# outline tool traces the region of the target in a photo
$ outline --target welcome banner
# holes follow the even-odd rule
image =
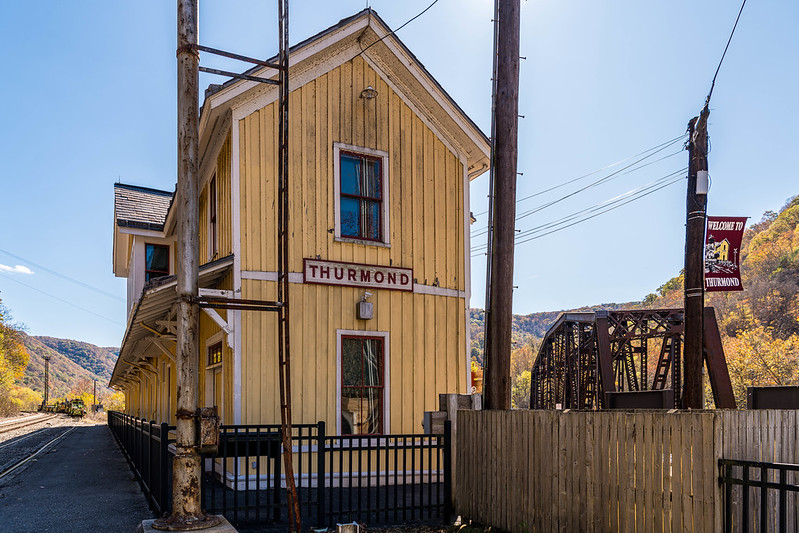
[[[708,216],[707,223],[704,270],[705,274],[705,290],[709,292],[720,291],[738,291],[743,290],[740,274],[740,248],[747,217],[712,217]]]

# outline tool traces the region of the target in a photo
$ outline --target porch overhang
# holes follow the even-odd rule
[[[136,305],[129,317],[125,334],[109,385],[109,387],[118,389],[133,378],[133,373],[141,368],[141,362],[163,354],[174,353],[176,331],[168,326],[170,315],[174,314],[178,298],[176,287],[177,283],[176,275],[155,279],[146,284]],[[214,289],[233,267],[233,256],[231,255],[201,266],[199,270],[199,286],[204,289]]]

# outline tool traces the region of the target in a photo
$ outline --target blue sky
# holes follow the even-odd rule
[[[73,338],[101,345],[119,345],[124,331],[125,281],[112,275],[113,182],[118,181],[172,190],[176,173],[175,1],[104,2],[88,1],[4,2],[0,6],[0,49],[4,50],[0,97],[4,104],[0,143],[2,182],[0,200],[0,298],[31,334]],[[615,163],[683,134],[688,120],[700,110],[739,7],[738,1],[533,0],[523,2],[520,105],[519,199]],[[711,138],[709,214],[759,217],[799,192],[794,162],[799,136],[799,36],[799,3],[789,0],[748,3],[720,74],[712,100],[709,130]],[[525,313],[639,299],[679,272],[683,262],[685,188],[682,181],[587,222],[517,246],[514,312]],[[442,0],[398,35],[480,127],[489,132],[493,0]],[[276,53],[276,2],[203,0],[200,9],[201,43],[260,58]],[[686,165],[687,155],[682,152],[533,213],[516,223],[520,231],[547,224],[678,171]],[[291,2],[291,43],[295,43],[366,7],[364,0]],[[369,3],[394,29],[425,8],[430,0],[374,0]],[[517,212],[532,211],[624,166],[618,166],[518,204]],[[473,306],[482,306],[485,258],[473,257]],[[471,183],[473,213],[486,210],[487,174]],[[478,215],[472,247],[484,243],[485,215]],[[203,65],[239,69],[237,65],[203,55]],[[644,162],[677,152],[679,143]],[[202,88],[220,78],[201,75]]]

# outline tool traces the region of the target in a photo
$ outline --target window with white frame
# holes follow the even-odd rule
[[[349,434],[382,434],[385,430],[385,345],[385,338],[381,336],[370,336],[343,334],[339,337],[340,345],[340,379],[339,395],[341,416],[340,421],[340,433],[344,435]]]
[[[378,244],[388,244],[388,181],[387,176],[388,156],[385,152],[336,143],[334,147],[335,167],[335,186],[336,238],[342,240],[354,240]]]
[[[169,275],[169,264],[170,266],[169,253],[170,249],[168,245],[155,244],[145,243],[145,281],[149,281],[152,279]]]

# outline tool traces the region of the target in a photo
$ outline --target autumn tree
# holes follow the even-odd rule
[[[12,324],[10,315],[0,299],[0,416],[6,416],[13,414],[19,410],[19,404],[13,400],[11,393],[14,382],[23,376],[29,360],[29,355],[23,344],[19,327]]]

